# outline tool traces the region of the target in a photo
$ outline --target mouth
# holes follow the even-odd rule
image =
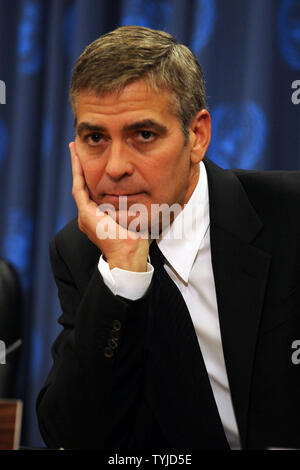
[[[146,194],[143,192],[139,192],[135,193],[121,193],[123,194],[117,193],[106,193],[103,198],[106,200],[106,199],[115,200],[113,201],[125,200],[125,197],[128,201],[129,200],[140,197],[140,196]]]

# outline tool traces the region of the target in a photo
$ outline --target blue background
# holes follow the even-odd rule
[[[199,59],[206,77],[208,103],[213,122],[213,134],[208,156],[223,168],[233,167],[263,169],[300,169],[300,106],[292,103],[292,82],[300,78],[300,0],[42,0],[0,0],[0,79],[6,82],[6,104],[0,104],[0,255],[11,261],[20,274],[24,297],[23,330],[23,343],[16,390],[13,396],[24,399],[24,411],[21,444],[27,446],[43,446],[39,433],[35,413],[35,400],[51,364],[50,348],[60,329],[57,324],[60,309],[49,263],[48,248],[50,238],[77,213],[71,194],[72,183],[68,144],[73,138],[73,119],[68,101],[68,90],[72,69],[76,59],[86,45],[104,33],[124,24],[136,24],[165,30],[190,47]]]

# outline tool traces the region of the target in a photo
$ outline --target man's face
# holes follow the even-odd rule
[[[140,80],[128,85],[119,95],[107,94],[102,97],[90,92],[82,91],[78,94],[77,100],[76,150],[82,166],[90,197],[98,204],[111,204],[116,208],[118,221],[118,210],[121,196],[125,196],[128,208],[135,203],[143,204],[149,213],[148,224],[150,221],[151,205],[164,203],[170,206],[176,202],[183,206],[189,199],[197,182],[199,165],[192,162],[191,156],[194,139],[190,135],[188,143],[184,146],[184,137],[178,117],[170,112],[170,96],[167,90],[158,94]]]

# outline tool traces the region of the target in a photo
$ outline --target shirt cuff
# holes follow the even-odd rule
[[[110,270],[109,265],[104,259],[101,254],[98,265],[98,269],[106,286],[116,295],[123,297],[129,300],[136,300],[141,298],[146,292],[151,283],[154,270],[153,266],[147,262],[147,272],[137,272],[125,270],[116,267]]]

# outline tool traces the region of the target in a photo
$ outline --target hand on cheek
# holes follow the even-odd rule
[[[76,152],[75,142],[71,142],[69,146],[71,157],[73,180],[72,194],[76,203],[78,210],[78,225],[80,230],[87,235],[90,240],[99,248],[106,258],[109,264],[110,268],[117,267],[128,270],[142,272],[147,270],[147,258],[149,250],[149,240],[137,236],[119,225],[108,215],[100,211],[97,204],[91,198],[85,181],[84,174],[80,160]],[[116,235],[116,237],[99,237],[100,231],[103,236],[105,226],[109,226]]]

